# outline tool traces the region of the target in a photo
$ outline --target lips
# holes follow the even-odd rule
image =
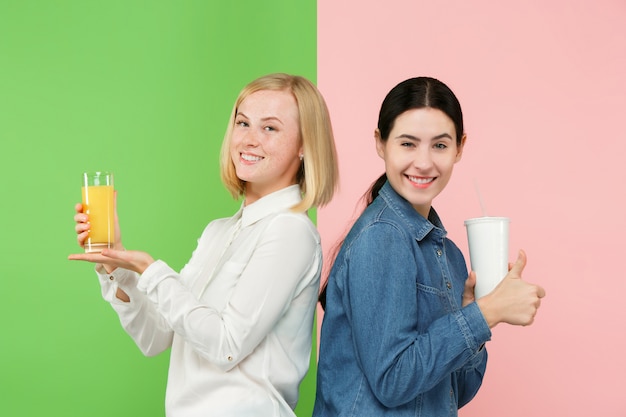
[[[263,160],[264,158],[260,156],[250,154],[240,153],[241,159],[248,162],[257,162]]]
[[[425,186],[431,183],[435,180],[436,177],[420,177],[410,176],[406,175],[409,180],[409,181],[419,186]]]

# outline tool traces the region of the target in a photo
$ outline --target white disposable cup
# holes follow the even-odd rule
[[[492,291],[508,272],[509,228],[510,219],[505,217],[480,217],[465,220],[469,248],[471,268],[476,274],[475,298],[478,299]]]

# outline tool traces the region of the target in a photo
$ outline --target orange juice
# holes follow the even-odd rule
[[[99,252],[103,249],[112,247],[114,240],[114,189],[112,185],[91,185],[82,187],[82,196],[83,212],[88,214],[90,226],[89,235],[84,246],[86,252]]]

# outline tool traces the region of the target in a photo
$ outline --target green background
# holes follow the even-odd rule
[[[316,81],[316,3],[312,0],[249,0],[233,2],[185,1],[0,0],[0,152],[2,264],[0,316],[3,322],[0,344],[0,416],[163,416],[168,354],[145,359],[122,329],[114,312],[102,299],[92,264],[67,261],[68,254],[79,251],[73,228],[73,205],[80,200],[80,175],[83,170],[112,170],[115,174],[120,222],[126,248],[145,250],[179,270],[188,259],[204,226],[212,219],[231,215],[238,207],[219,181],[218,152],[233,103],[241,87],[254,78],[270,72],[298,73]],[[315,372],[310,372],[302,388],[298,416],[310,416],[314,397]]]

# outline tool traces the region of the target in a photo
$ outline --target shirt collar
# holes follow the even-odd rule
[[[404,219],[407,227],[415,233],[417,240],[421,241],[433,230],[443,238],[447,233],[436,211],[431,207],[429,214],[428,219],[419,214],[412,205],[395,191],[388,181],[380,189],[379,196],[383,198],[387,205],[403,219]]]
[[[302,198],[299,185],[296,184],[271,193],[267,195],[245,207],[243,202],[238,214],[235,217],[241,216],[241,223],[243,227],[250,225],[272,214],[288,210],[300,202]]]

